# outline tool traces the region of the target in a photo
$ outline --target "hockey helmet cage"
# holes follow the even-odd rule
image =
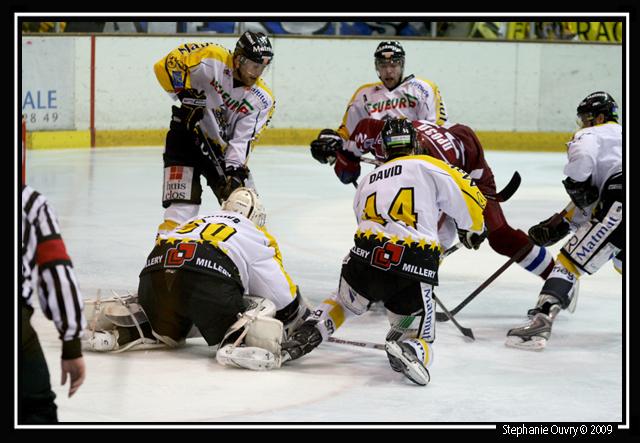
[[[259,64],[266,65],[270,64],[274,56],[273,48],[269,39],[265,34],[246,31],[242,35],[236,44],[234,55],[241,55],[254,62]]]
[[[260,227],[264,226],[266,219],[266,212],[257,194],[253,189],[245,187],[240,187],[235,189],[221,205],[221,209],[238,213],[244,216],[250,220],[256,225]]]
[[[413,154],[416,143],[416,133],[411,121],[404,119],[390,119],[385,122],[381,132],[382,144],[382,150],[386,161],[396,157]]]
[[[605,121],[613,121],[618,122],[618,106],[617,104],[611,95],[603,91],[599,91],[590,94],[580,102],[577,108],[577,114],[579,119],[589,121],[595,119],[599,114],[603,114],[605,118]]]
[[[384,41],[379,43],[379,44],[375,51],[374,55],[376,62],[380,60],[404,60],[405,56],[405,52],[401,44],[397,41]]]

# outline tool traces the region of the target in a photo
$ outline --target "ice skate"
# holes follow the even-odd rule
[[[430,380],[430,375],[428,370],[419,360],[413,348],[409,345],[405,343],[394,341],[387,341],[385,347],[390,365],[394,371],[401,372],[414,383],[423,386],[428,384]]]
[[[530,321],[522,326],[514,328],[508,331],[507,336],[506,346],[520,349],[539,351],[544,349],[550,336],[553,322],[555,318],[561,309],[555,297],[544,294],[541,294],[538,303],[536,307],[528,311]]]

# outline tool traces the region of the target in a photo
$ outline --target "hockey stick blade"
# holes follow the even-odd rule
[[[434,293],[433,298],[438,306],[442,309],[443,313],[447,316],[464,336],[474,341],[475,339],[474,335],[471,329],[461,326],[453,316],[447,309],[440,300]]]
[[[498,192],[494,195],[486,195],[487,198],[499,202],[504,202],[510,199],[520,186],[521,182],[521,177],[517,170],[515,171],[512,177],[506,186],[502,190]]]
[[[385,346],[381,344],[369,342],[363,342],[343,339],[331,336],[330,336],[327,341],[333,343],[339,344],[348,345],[364,348],[383,350],[385,350]]]

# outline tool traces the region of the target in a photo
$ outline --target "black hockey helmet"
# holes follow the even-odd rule
[[[590,121],[596,118],[599,114],[603,114],[605,118],[605,121],[613,121],[618,122],[618,106],[611,95],[603,91],[599,91],[590,94],[584,99],[580,103],[577,108],[577,115],[580,120]]]
[[[401,45],[398,41],[384,41],[380,42],[375,51],[374,56],[376,62],[379,60],[400,60],[404,61],[405,56],[405,52]]]
[[[411,121],[403,118],[401,119],[390,119],[386,121],[381,131],[382,145],[382,151],[386,161],[396,157],[413,154],[416,143],[416,133]]]
[[[256,63],[266,65],[270,64],[274,55],[271,43],[268,37],[262,33],[256,33],[246,30],[237,42],[234,52],[234,55],[241,55]]]

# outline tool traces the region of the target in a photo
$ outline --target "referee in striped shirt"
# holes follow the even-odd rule
[[[65,384],[68,376],[70,380],[69,398],[75,393],[85,379],[85,365],[81,350],[81,334],[86,325],[83,309],[83,301],[68,254],[61,236],[55,212],[45,197],[28,186],[22,185],[22,264],[20,305],[21,313],[21,347],[19,357],[19,410],[18,423],[23,424],[57,423],[57,407],[54,401],[56,396],[51,388],[49,371],[37,335],[29,322],[34,310],[36,291],[38,295],[40,307],[47,318],[53,321],[62,341],[61,370],[61,385]]]

